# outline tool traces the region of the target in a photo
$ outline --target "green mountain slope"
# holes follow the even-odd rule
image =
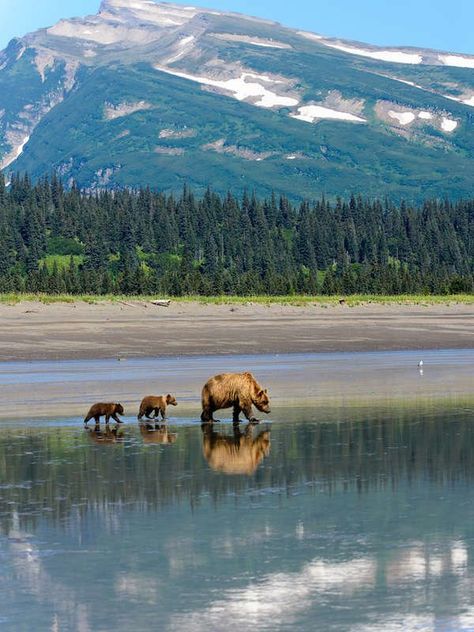
[[[4,170],[27,170],[35,176],[54,171],[86,188],[149,185],[167,190],[179,190],[186,181],[199,191],[211,184],[218,191],[255,189],[264,195],[274,189],[293,198],[342,195],[356,192],[417,200],[426,197],[461,197],[473,194],[474,104],[474,59],[428,51],[381,49],[296,32],[271,23],[235,15],[193,10],[179,6],[122,0],[106,0],[97,16],[64,22],[12,42],[0,57],[0,156]]]

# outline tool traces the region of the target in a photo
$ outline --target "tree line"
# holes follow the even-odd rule
[[[85,192],[74,186],[66,190],[56,176],[32,182],[28,175],[14,174],[8,187],[0,173],[0,292],[91,293],[95,294],[236,295],[265,294],[273,295],[304,294],[440,294],[472,292],[474,287],[474,199],[453,202],[430,200],[418,207],[354,195],[349,199],[307,201],[296,206],[283,196],[260,199],[246,192],[240,199],[228,192],[224,197],[209,190],[199,198],[186,186],[178,197],[149,189]]]

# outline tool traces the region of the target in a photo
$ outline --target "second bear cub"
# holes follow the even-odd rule
[[[167,405],[178,406],[177,402],[174,396],[168,394],[165,396],[146,396],[141,402],[137,420],[141,420],[144,415],[148,419],[152,419],[151,414],[153,411],[155,420],[161,413],[162,420],[166,419],[166,409]]]

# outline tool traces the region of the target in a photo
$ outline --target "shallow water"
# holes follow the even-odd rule
[[[444,350],[348,353],[202,356],[178,358],[129,358],[123,360],[0,362],[0,420],[7,422],[23,418],[29,420],[65,417],[75,422],[83,417],[94,401],[121,401],[129,418],[135,417],[142,397],[151,393],[173,393],[178,397],[179,407],[172,412],[180,416],[199,415],[201,388],[208,377],[221,372],[251,370],[262,384],[270,390],[273,408],[291,410],[296,406],[355,404],[403,399],[413,404],[418,400],[462,399],[473,395],[474,349]],[[420,360],[424,362],[422,370],[417,367]]]
[[[442,407],[431,400],[415,407],[391,406],[297,408],[287,415],[276,409],[271,421],[235,436],[231,424],[216,424],[214,433],[204,432],[192,418],[170,422],[169,432],[141,433],[135,423],[113,432],[99,434],[63,423],[59,417],[43,423],[0,426],[0,627],[13,630],[272,630],[377,631],[382,630],[474,630],[474,560],[474,407],[454,403]]]

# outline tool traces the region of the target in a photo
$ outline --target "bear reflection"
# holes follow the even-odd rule
[[[94,443],[102,445],[109,444],[113,444],[123,442],[125,437],[125,432],[116,428],[110,428],[107,424],[103,431],[97,426],[93,429],[88,427],[86,430],[87,435]]]
[[[145,444],[172,444],[176,442],[177,434],[170,432],[168,427],[166,425],[152,424],[140,424],[139,428]]]
[[[270,454],[270,431],[266,430],[255,436],[253,435],[254,425],[249,423],[243,432],[236,423],[233,428],[233,436],[227,436],[215,431],[213,424],[205,423],[202,426],[203,438],[203,454],[209,465],[213,470],[230,475],[252,475],[263,459]]]

